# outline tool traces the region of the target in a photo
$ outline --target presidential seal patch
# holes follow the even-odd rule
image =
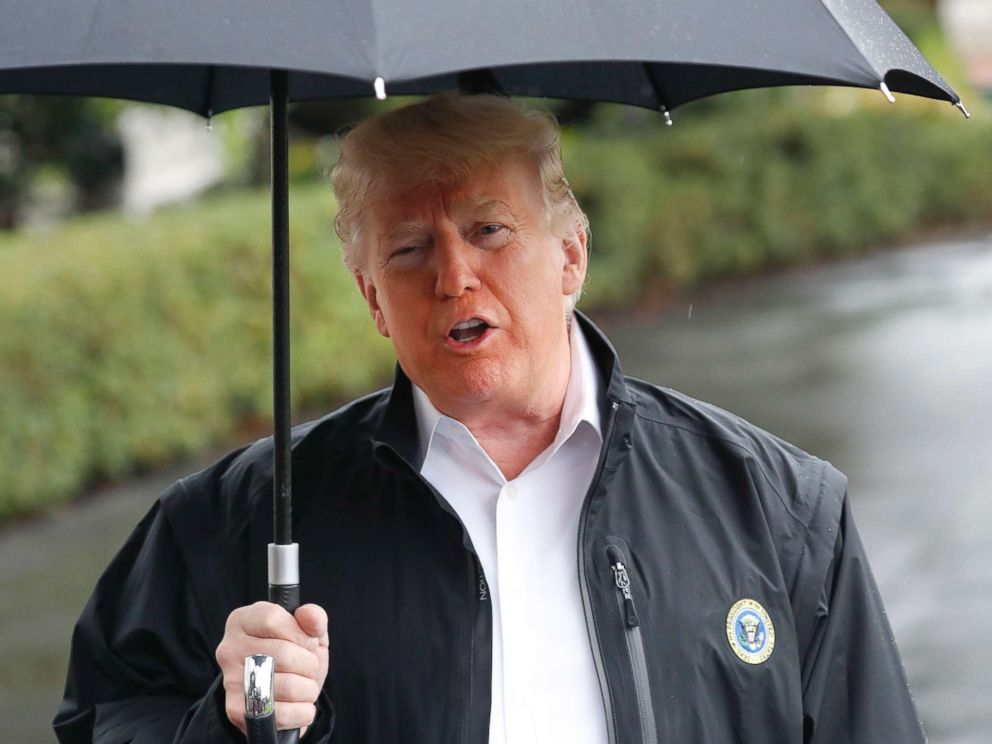
[[[769,615],[761,604],[752,599],[741,599],[732,606],[727,616],[726,631],[730,647],[739,658],[749,664],[759,664],[767,661],[774,649],[775,641],[775,630]]]

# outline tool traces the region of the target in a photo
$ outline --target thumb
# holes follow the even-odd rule
[[[302,631],[309,636],[318,639],[321,646],[327,646],[329,642],[328,635],[328,621],[326,613],[323,608],[315,604],[307,604],[300,607],[295,611],[294,616]]]

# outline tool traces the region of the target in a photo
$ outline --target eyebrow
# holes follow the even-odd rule
[[[410,222],[408,223],[401,223],[388,232],[383,237],[386,241],[406,237],[427,230],[426,224],[422,222]]]
[[[511,211],[509,205],[505,202],[501,200],[492,198],[482,198],[476,201],[470,200],[466,200],[455,205],[455,209],[463,209],[485,211],[489,211],[502,209],[510,213]]]

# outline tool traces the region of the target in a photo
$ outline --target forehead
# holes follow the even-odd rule
[[[514,216],[522,217],[536,210],[544,210],[544,203],[537,166],[520,156],[510,156],[490,165],[482,165],[475,168],[464,177],[438,181],[434,180],[391,188],[386,187],[371,197],[364,212],[366,226],[387,230],[400,224],[421,222],[443,214],[450,218],[479,212],[508,211]]]

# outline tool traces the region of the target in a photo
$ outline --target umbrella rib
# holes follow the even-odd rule
[[[830,0],[820,0],[821,5],[840,29],[844,36],[876,76],[877,82],[882,83],[888,70],[879,70],[872,59],[867,55],[865,51],[849,30],[847,24],[844,23],[835,11],[831,4]]]
[[[209,119],[214,115],[214,107],[213,107],[215,92],[216,65],[209,65],[207,68],[205,88],[205,94],[203,99],[201,113]]]
[[[667,113],[670,109],[669,98],[664,89],[663,83],[655,73],[650,63],[644,63],[642,66],[646,74],[661,111],[666,114],[666,119],[670,124],[671,120]]]

